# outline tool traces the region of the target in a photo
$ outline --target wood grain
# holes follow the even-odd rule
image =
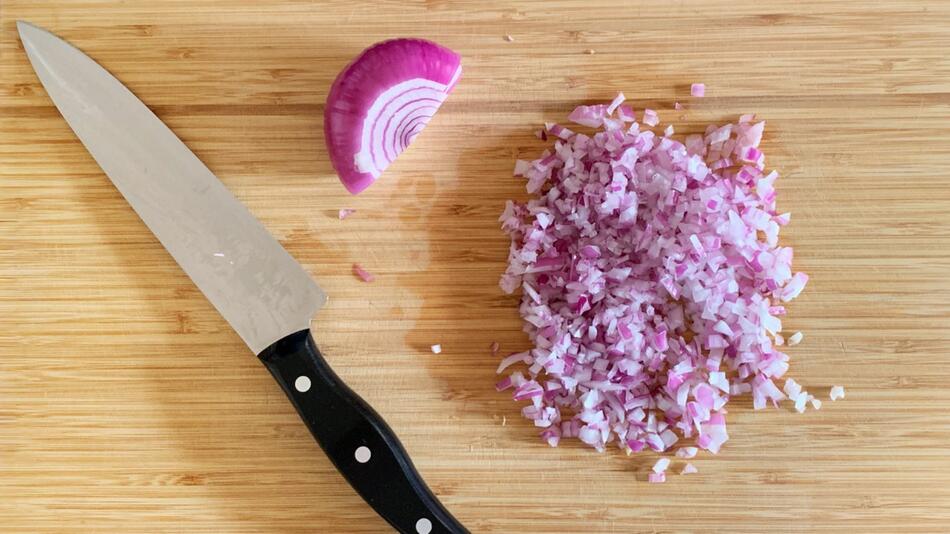
[[[332,365],[387,418],[438,495],[475,532],[939,532],[950,526],[950,135],[950,5],[947,1],[781,2],[776,0],[484,2],[414,1],[344,2],[6,0],[0,7],[0,530],[7,532],[385,532],[388,528],[352,492],[312,441],[277,386],[129,208],[60,118],[29,66],[15,33],[15,19],[27,19],[66,37],[118,76],[172,127],[327,289],[332,299],[312,327]],[[784,239],[813,280],[786,320],[787,329],[805,331],[805,342],[792,350],[792,376],[823,396],[834,383],[847,386],[848,398],[801,417],[786,409],[755,412],[742,400],[730,412],[730,442],[720,455],[698,458],[699,474],[649,486],[644,477],[655,455],[596,454],[571,444],[553,450],[542,444],[507,396],[494,393],[493,339],[507,351],[526,347],[513,299],[496,288],[508,247],[495,222],[505,199],[523,197],[522,184],[509,176],[514,158],[541,150],[531,128],[562,117],[578,103],[609,99],[622,89],[637,108],[650,105],[685,133],[752,111],[768,121],[765,144],[770,164],[781,172],[779,205],[795,214]],[[379,183],[355,199],[335,179],[322,146],[322,109],[328,86],[339,69],[363,47],[383,37],[425,35],[462,53],[464,77],[443,112]],[[371,286],[352,278],[349,265],[358,261],[378,277]],[[688,84],[706,82],[708,98],[689,99]],[[344,222],[335,217],[341,206],[359,210]],[[688,103],[685,113],[671,111],[676,100]]]

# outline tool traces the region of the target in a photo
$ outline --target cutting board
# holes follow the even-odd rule
[[[938,532],[950,525],[950,77],[950,3],[940,0],[853,2],[708,1],[388,2],[87,2],[6,0],[0,14],[0,530],[7,532],[387,532],[387,528],[334,471],[269,375],[147,230],[69,130],[40,86],[15,35],[15,19],[29,20],[63,35],[111,71],[168,123],[326,289],[331,297],[312,329],[334,369],[390,421],[436,494],[474,532]],[[683,135],[752,111],[768,123],[764,143],[769,166],[780,171],[779,206],[795,214],[781,241],[795,247],[795,266],[813,278],[784,321],[788,332],[803,331],[804,343],[791,349],[790,375],[827,402],[820,411],[798,415],[789,406],[755,412],[747,398],[729,404],[730,440],[720,454],[696,458],[699,473],[649,485],[645,479],[656,454],[598,453],[569,442],[556,449],[544,445],[507,394],[495,393],[495,340],[505,353],[528,348],[513,298],[496,286],[509,248],[496,220],[508,198],[525,198],[522,180],[510,177],[514,159],[540,153],[535,126],[562,118],[577,104],[610,100],[621,89],[637,110],[652,106]],[[339,184],[328,162],[322,135],[323,104],[334,75],[367,44],[396,35],[429,37],[463,54],[465,74],[448,103],[410,150],[366,193],[353,198]],[[351,276],[353,262],[377,275],[370,285]],[[692,82],[707,83],[707,98],[689,98]],[[845,385],[846,400],[827,401],[830,386]],[[356,214],[340,222],[339,208],[356,208]]]

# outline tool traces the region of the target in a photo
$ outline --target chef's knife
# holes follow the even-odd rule
[[[468,532],[438,501],[416,471],[402,445],[382,418],[334,374],[320,353],[309,331],[311,319],[327,298],[308,274],[168,127],[114,77],[85,54],[49,32],[22,21],[16,24],[29,60],[50,97],[77,136],[135,211],[209,300],[271,372],[330,459],[358,493],[398,531],[413,534]]]

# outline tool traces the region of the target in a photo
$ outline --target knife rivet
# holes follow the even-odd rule
[[[415,526],[417,534],[429,534],[432,529],[432,524],[430,520],[426,518],[423,518],[418,520]]]
[[[370,460],[371,456],[371,450],[365,446],[361,446],[356,449],[354,454],[355,458],[359,463],[364,464]]]
[[[311,380],[306,376],[300,376],[296,378],[294,383],[295,389],[299,392],[303,393],[308,391],[311,387]]]

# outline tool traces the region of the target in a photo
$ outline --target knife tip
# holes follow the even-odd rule
[[[17,20],[16,23],[17,30],[22,40],[25,32],[40,30],[39,27],[27,21],[23,20]]]
[[[29,34],[41,34],[54,35],[44,28],[26,20],[17,20],[16,24],[18,32],[21,38],[22,39]]]

